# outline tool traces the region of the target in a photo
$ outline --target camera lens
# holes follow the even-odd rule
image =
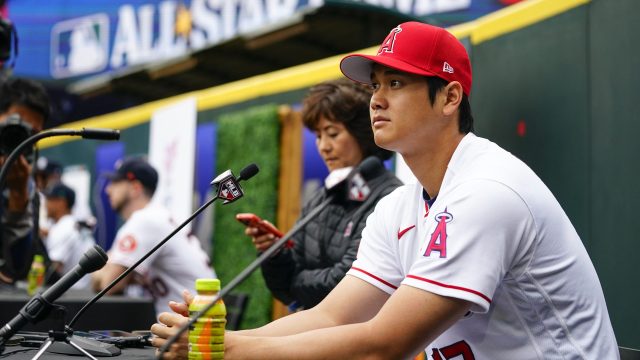
[[[0,129],[0,154],[3,155],[8,156],[17,146],[30,137],[31,133],[29,128],[20,123],[15,124],[5,124]],[[24,150],[23,154],[28,161],[31,162],[32,158],[33,149],[30,147]]]

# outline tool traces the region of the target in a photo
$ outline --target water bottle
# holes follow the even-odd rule
[[[190,326],[188,335],[189,347],[188,359],[195,360],[224,359],[224,336],[226,321],[226,308],[221,298],[211,308],[192,325]],[[189,314],[191,318],[206,307],[220,291],[220,281],[217,279],[197,279],[195,283],[197,294],[189,306]]]
[[[44,282],[45,268],[43,255],[35,255],[30,269],[28,275],[27,293],[30,296],[34,295],[42,286]]]

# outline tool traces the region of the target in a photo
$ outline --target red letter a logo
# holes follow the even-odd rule
[[[402,28],[398,25],[397,27],[391,30],[391,31],[382,44],[379,49],[377,55],[379,55],[386,52],[387,53],[393,53],[393,50],[396,39],[397,34],[401,32]]]
[[[446,247],[447,235],[446,224],[452,220],[453,216],[445,210],[445,211],[438,214],[433,218],[438,222],[438,224],[434,232],[432,233],[430,241],[424,254],[425,257],[430,256],[432,251],[438,251],[440,254],[440,258],[446,258]]]

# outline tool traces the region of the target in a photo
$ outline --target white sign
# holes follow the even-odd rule
[[[87,220],[93,217],[91,212],[89,200],[91,189],[91,175],[84,165],[65,166],[61,179],[61,182],[73,189],[75,193],[75,204],[72,209],[72,213],[77,220]]]
[[[189,98],[158,110],[153,114],[150,125],[149,154],[149,163],[158,171],[159,177],[158,185],[152,201],[162,204],[170,211],[176,223],[181,223],[193,213],[192,203],[194,188],[195,146],[197,111],[195,98]],[[190,224],[184,228],[190,230]]]

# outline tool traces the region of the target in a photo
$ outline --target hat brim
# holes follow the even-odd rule
[[[378,64],[402,71],[418,75],[427,76],[437,76],[437,75],[398,59],[384,56],[375,56],[359,54],[353,54],[347,56],[340,61],[340,69],[345,76],[354,81],[365,84],[372,84],[371,78],[373,66],[374,64]]]
[[[116,172],[108,172],[110,173],[105,173],[103,176],[107,179],[111,181],[116,181],[125,179],[124,178],[124,176]]]

